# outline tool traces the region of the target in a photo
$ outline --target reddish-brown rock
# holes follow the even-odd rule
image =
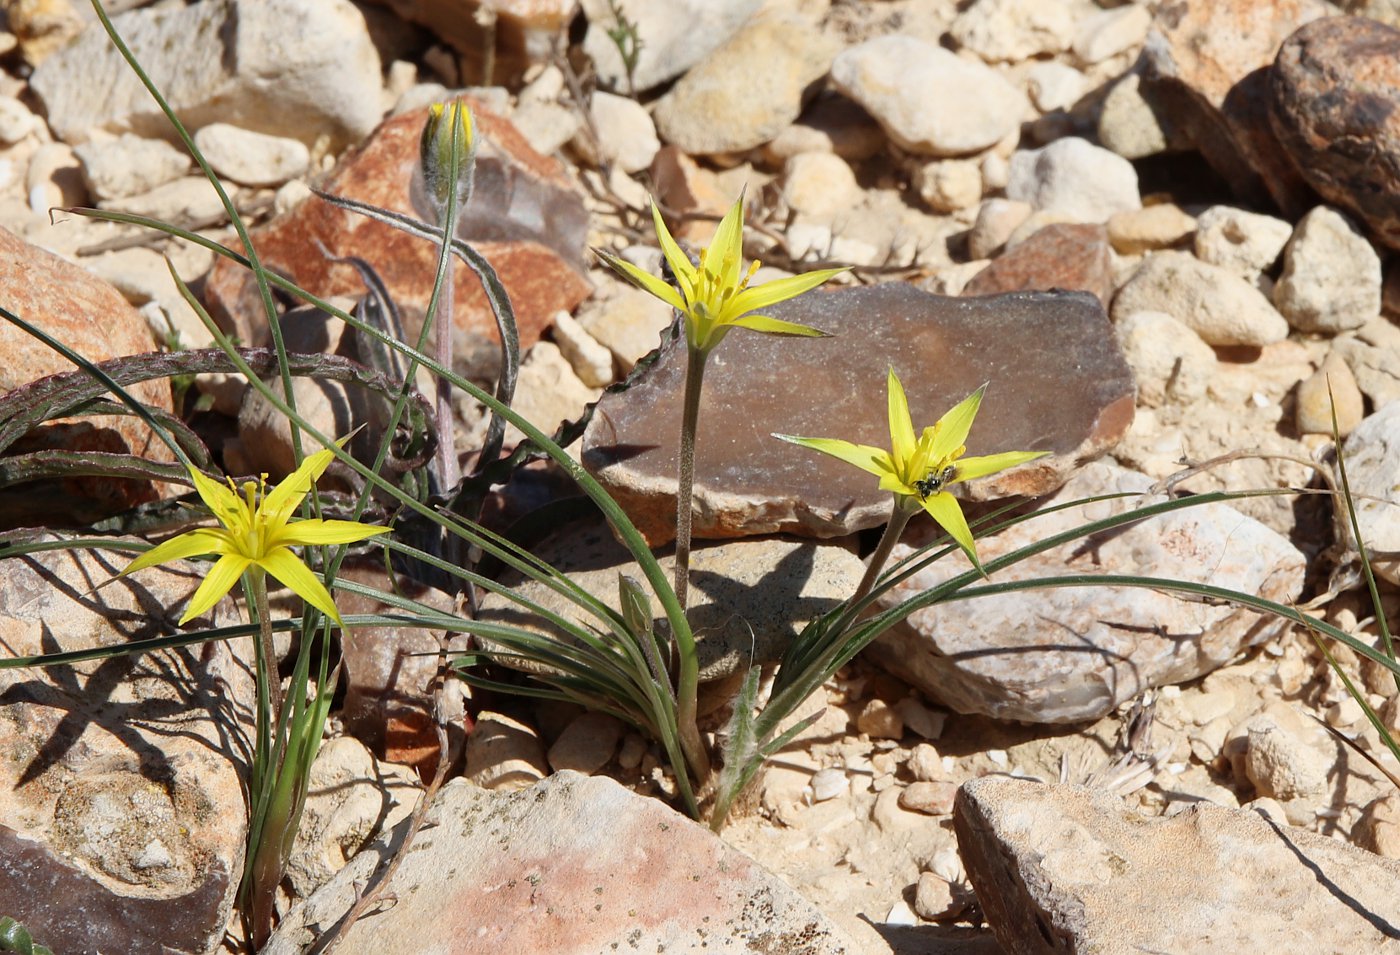
[[[522,349],[534,343],[558,310],[570,310],[591,291],[583,265],[587,218],[580,196],[555,161],[535,153],[510,123],[473,102],[480,142],[473,195],[459,222],[458,236],[472,244],[494,266],[514,305]],[[265,265],[320,296],[363,294],[363,286],[354,267],[333,262],[316,246],[319,240],[333,257],[358,256],[371,264],[383,279],[413,335],[429,299],[437,262],[436,244],[314,197],[253,233],[252,239]],[[343,161],[324,191],[427,220],[432,216],[423,202],[418,168],[419,140],[425,113],[417,111],[386,120],[360,149]],[[261,343],[265,335],[265,320],[250,273],[222,259],[210,276],[206,291],[212,313],[249,343]],[[498,337],[494,321],[477,277],[458,261],[455,266],[455,316],[459,355]]]
[[[713,355],[705,379],[697,438],[695,535],[719,539],[777,532],[836,537],[885,522],[891,501],[872,476],[831,457],[779,442],[771,433],[838,438],[889,448],[885,382],[892,365],[906,387],[916,428],[931,424],[982,383],[991,383],[968,442],[969,455],[1014,450],[1048,450],[1051,456],[957,488],[972,500],[1047,493],[1060,486],[1078,464],[1102,453],[1122,438],[1133,418],[1134,383],[1099,301],[1087,293],[1023,293],[977,298],[945,298],[895,283],[801,296],[765,312],[827,331],[830,338],[779,338],[736,330]],[[584,437],[583,462],[608,488],[654,545],[674,537],[676,459],[685,355],[671,346],[630,390],[604,394]]]
[[[1357,215],[1384,244],[1400,249],[1400,30],[1365,17],[1331,17],[1311,22],[1292,35],[1281,47],[1270,78],[1270,117],[1279,140],[1307,182],[1325,198]]]
[[[0,299],[8,310],[52,335],[89,360],[96,361],[155,351],[155,343],[146,320],[117,290],[88,271],[34,246],[0,227]],[[0,526],[32,525],[45,520],[91,520],[158,497],[158,490],[148,481],[77,476],[60,482],[29,483],[0,492]],[[44,425],[7,450],[11,454],[56,450],[128,453],[162,461],[173,460],[167,447],[135,416],[87,416]],[[0,321],[0,394],[48,375],[76,370],[69,360],[9,322]],[[132,394],[150,407],[169,413],[173,408],[169,382],[153,380],[130,387]]]
[[[1102,225],[1061,223],[1044,227],[1000,256],[970,280],[963,290],[963,295],[986,295],[1017,291],[1048,291],[1056,289],[1091,292],[1107,309],[1113,294],[1112,252],[1106,230]]]
[[[1185,130],[1207,161],[1224,177],[1240,198],[1256,206],[1275,205],[1294,218],[1313,204],[1308,188],[1281,150],[1268,121],[1268,71],[1281,44],[1298,27],[1330,12],[1319,0],[1169,0],[1160,6],[1143,54],[1147,65],[1143,80],[1167,112],[1171,123]]]

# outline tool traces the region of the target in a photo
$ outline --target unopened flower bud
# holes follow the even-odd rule
[[[440,219],[446,212],[449,198],[455,187],[458,210],[465,205],[472,191],[476,142],[474,119],[470,109],[464,101],[456,100],[448,104],[433,104],[424,127],[420,144],[420,160],[428,196],[433,203]],[[459,162],[454,174],[452,160],[455,139],[457,144]]]

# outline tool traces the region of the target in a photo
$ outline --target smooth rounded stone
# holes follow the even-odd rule
[[[990,258],[1000,251],[1016,228],[1032,214],[1033,208],[1029,203],[1003,198],[990,198],[983,201],[979,208],[977,217],[968,235],[968,255],[973,260]]]
[[[958,784],[945,781],[916,781],[902,788],[900,796],[900,804],[903,808],[929,815],[946,815],[951,814]]]
[[[104,201],[100,206],[105,209],[144,216],[170,223],[201,228],[227,221],[227,213],[219,196],[207,179],[201,176],[184,176],[143,193]],[[233,194],[237,189],[226,184],[226,190]]]
[[[702,682],[718,681],[746,671],[751,665],[777,662],[806,623],[853,594],[865,570],[859,558],[842,546],[763,537],[697,546],[691,553],[688,617],[695,635]],[[664,619],[664,609],[646,585],[643,572],[602,524],[592,522],[563,529],[531,550],[614,609],[618,602],[619,573],[635,579],[647,590],[658,627]],[[563,639],[557,629],[502,595],[488,594],[482,600],[481,619],[520,626],[555,640]],[[549,587],[511,575],[503,580],[522,596],[571,621],[598,625],[597,619]],[[540,670],[527,661],[501,659],[501,664],[531,671]],[[659,558],[669,581],[675,569],[672,555]],[[478,640],[485,649],[496,646],[488,637]]]
[[[1082,64],[1093,65],[1143,45],[1152,24],[1152,13],[1146,5],[1132,3],[1115,8],[1097,11],[1080,19],[1077,23],[1071,47],[1076,58]]]
[[[1088,78],[1074,67],[1055,61],[1045,61],[1034,64],[1027,74],[1027,87],[1032,103],[1043,112],[1068,109],[1084,94],[1088,87]]]
[[[1400,795],[1392,791],[1368,804],[1353,834],[1353,840],[1361,847],[1389,859],[1400,859]]]
[[[31,157],[25,173],[25,189],[31,211],[47,215],[51,208],[86,205],[89,199],[81,173],[81,166],[72,148],[65,143],[55,142],[41,145]]]
[[[932,710],[925,706],[914,696],[906,696],[895,703],[894,708],[902,720],[907,730],[926,740],[937,740],[942,734],[947,716],[945,712]]]
[[[934,212],[946,214],[969,208],[977,204],[983,196],[983,180],[980,161],[969,159],[945,159],[922,164],[915,168],[911,183],[924,201]]]
[[[0,144],[11,145],[18,143],[37,129],[41,120],[34,114],[23,103],[11,96],[0,96]]]
[[[851,162],[870,158],[880,152],[886,144],[885,134],[877,122],[860,106],[843,96],[825,93],[816,97],[803,111],[797,122],[787,127],[763,147],[764,158],[773,165],[779,165],[792,156],[802,152],[832,152]]]
[[[194,647],[112,657],[66,666],[0,670],[0,845],[0,895],[5,910],[55,952],[159,952],[200,955],[218,950],[237,895],[247,834],[242,780],[255,697],[249,641],[214,641]],[[101,548],[93,550],[53,550],[0,561],[0,643],[7,657],[111,647],[167,634],[210,566],[179,561],[113,581],[132,554]],[[201,617],[195,628],[237,624],[228,599]],[[31,539],[46,543],[60,538],[42,532]]]
[[[1143,54],[1144,79],[1175,125],[1184,131],[1209,164],[1214,167],[1244,204],[1265,209],[1276,206],[1293,219],[1316,202],[1287,153],[1281,148],[1270,123],[1270,68],[1285,39],[1308,21],[1327,14],[1331,8],[1321,0],[1215,0],[1211,2],[1159,6]]]
[[[614,379],[614,361],[612,352],[586,331],[578,321],[566,312],[561,311],[555,317],[553,328],[553,339],[564,358],[584,385],[591,388],[601,388],[611,384]]]
[[[1400,328],[1387,318],[1381,316],[1354,332],[1343,333],[1333,340],[1332,350],[1343,358],[1351,369],[1360,390],[1376,410],[1400,397]]]
[[[465,779],[484,790],[509,792],[524,789],[545,778],[549,773],[545,750],[535,729],[507,715],[488,711],[477,713],[473,731],[467,736]]]
[[[1296,396],[1296,427],[1300,434],[1331,434],[1333,430],[1333,414],[1335,413],[1337,430],[1342,437],[1349,435],[1360,423],[1364,416],[1364,399],[1349,366],[1339,353],[1330,352],[1316,373],[1298,385]]]
[[[1115,251],[1123,255],[1135,255],[1180,245],[1192,236],[1196,226],[1195,219],[1174,203],[1160,203],[1139,209],[1116,213],[1108,221],[1108,238]]]
[[[979,166],[982,176],[984,191],[1003,191],[1009,180],[1009,161],[993,151],[983,153]]]
[[[1244,767],[1246,776],[1260,795],[1286,801],[1306,797],[1317,797],[1325,791],[1332,761],[1306,742],[1264,715],[1252,718],[1248,724]]]
[[[1270,116],[1278,138],[1309,185],[1328,201],[1356,216],[1387,246],[1400,249],[1400,179],[1394,170],[1400,147],[1400,122],[1398,118],[1400,71],[1400,29],[1363,17],[1329,17],[1313,21],[1292,35],[1280,49],[1270,80]]]
[[[1114,153],[1076,137],[1066,137],[1040,149],[1018,151],[1010,158],[1010,174],[1006,192],[1007,198],[1028,202],[1037,210],[1062,213],[1082,222],[1104,223],[1116,212],[1141,208],[1137,174],[1130,162]]]
[[[1194,244],[1195,254],[1201,261],[1224,268],[1251,280],[1274,267],[1293,233],[1291,224],[1279,218],[1223,205],[1209,207],[1197,217]]]
[[[850,790],[850,780],[845,771],[837,768],[824,768],[813,774],[810,783],[813,802],[824,802],[847,794]]]
[[[659,347],[662,335],[672,324],[674,310],[643,289],[613,284],[611,295],[592,297],[580,307],[578,321],[583,328],[610,351],[623,375],[628,374],[641,358]]]
[[[755,18],[689,71],[653,108],[657,129],[663,139],[692,154],[730,153],[750,149],[769,141],[799,117],[807,88],[828,71],[834,51],[831,44],[809,21],[794,16],[768,15]]]
[[[613,90],[628,92],[628,79],[621,53],[607,32],[618,27],[616,11],[636,26],[636,34],[642,39],[633,78],[637,91],[648,90],[685,73],[702,62],[739,32],[761,6],[761,0],[674,0],[664,3],[624,0],[613,5],[607,0],[582,0],[581,5],[588,24],[583,46],[602,83]]]
[[[1187,404],[1204,396],[1217,372],[1218,361],[1214,350],[1190,328],[1165,312],[1140,311],[1125,315],[1115,323],[1115,334],[1138,383],[1138,400],[1147,407],[1159,407],[1172,401]]]
[[[84,180],[93,197],[99,200],[115,199],[141,194],[185,176],[193,166],[191,157],[164,140],[143,138],[128,133],[115,138],[94,140],[74,146],[74,152],[82,165]]]
[[[549,435],[563,422],[578,420],[586,412],[586,406],[597,400],[601,392],[598,388],[588,386],[581,380],[555,343],[548,341],[540,341],[532,345],[520,363],[516,397],[511,408]],[[524,435],[514,425],[508,424],[505,433],[506,447],[523,441]]]
[[[1375,250],[1349,219],[1331,207],[1319,206],[1307,214],[1298,224],[1284,252],[1284,270],[1274,290],[1274,303],[1293,328],[1305,332],[1332,334],[1358,328],[1381,314],[1382,264]]]
[[[862,42],[841,52],[831,64],[831,80],[836,89],[865,108],[898,146],[919,155],[956,156],[972,154],[991,147],[1018,128],[1030,105],[1022,92],[989,67],[962,58],[931,43],[910,36],[890,35]]]
[[[1132,421],[1133,383],[1099,303],[1085,293],[1023,293],[975,298],[944,298],[896,282],[860,288],[807,294],[765,309],[765,314],[824,330],[833,337],[792,339],[735,331],[706,374],[697,434],[695,532],[698,537],[729,537],[778,532],[835,537],[887,522],[890,498],[872,477],[834,458],[778,443],[772,433],[841,438],[874,446],[889,446],[884,384],[891,366],[906,384],[914,422],[929,426],[982,383],[991,383],[968,444],[972,455],[1036,448],[1052,453],[1027,465],[958,486],[971,500],[1050,492],[1079,466],[1117,443]],[[687,353],[672,342],[631,388],[604,394],[585,433],[582,462],[619,501],[648,540],[657,545],[674,536],[676,442]]]
[[[586,777],[566,771],[519,793],[486,792],[455,779],[441,790],[435,809],[436,825],[422,829],[404,854],[393,880],[398,901],[373,917],[359,920],[344,938],[345,950],[391,955],[432,952],[492,951],[515,953],[644,951],[689,952],[703,939],[706,952],[735,955],[763,947],[772,952],[841,955],[862,951],[843,931],[784,882],[701,825],[675,812],[658,799],[639,795],[605,777]],[[405,834],[402,825],[376,840],[321,890],[286,915],[262,955],[299,955],[344,915]]]
[[[576,142],[576,148],[584,142],[583,137],[575,138],[586,126],[578,110],[553,102],[530,101],[522,102],[510,115],[511,121],[532,148],[542,155],[550,156],[572,141]]]
[[[310,164],[310,154],[307,146],[298,139],[269,135],[219,121],[202,127],[193,135],[196,144],[218,176],[249,186],[278,186],[307,172]]]
[[[5,306],[93,362],[154,351],[155,342],[145,318],[117,290],[87,270],[29,244],[0,227],[0,299]],[[0,491],[0,527],[31,526],[51,519],[64,525],[87,523],[159,498],[167,485],[135,480],[77,476],[20,485]],[[28,451],[99,451],[132,454],[160,462],[173,460],[167,448],[142,421],[130,415],[84,416],[80,427],[71,422],[46,424],[30,432],[25,439]],[[0,394],[45,376],[74,371],[74,366],[63,356],[8,322],[0,323]],[[129,392],[149,407],[169,414],[172,410],[171,390],[165,380],[154,380],[128,385]]]
[[[874,739],[892,739],[897,740],[903,736],[904,728],[903,720],[897,710],[881,699],[873,699],[868,701],[857,716],[856,723],[857,731]]]
[[[1208,344],[1219,346],[1241,345],[1262,346],[1287,338],[1288,323],[1258,289],[1230,271],[1200,261],[1187,252],[1163,251],[1147,256],[1114,299],[1112,311],[1115,319],[1140,311],[1166,312],[1193,329]]]
[[[1285,622],[1240,608],[1187,601],[1167,594],[1132,588],[1086,587],[1044,589],[950,603],[918,610],[879,637],[864,655],[953,711],[1041,723],[1070,723],[1098,719],[1149,688],[1187,682],[1226,664],[1240,651],[1269,639]],[[1280,534],[1218,502],[1160,515],[1094,541],[1092,560],[1077,540],[998,571],[993,580],[1003,582],[1075,574],[1125,574],[1204,582],[1287,603],[1302,592],[1304,557]],[[1024,545],[1159,498],[1124,499],[1050,513],[978,542],[979,555],[985,563]],[[1083,467],[1056,495],[1039,502],[1040,509],[1097,494],[1146,491],[1153,484],[1149,477],[1101,461]],[[886,608],[934,587],[970,568],[962,554],[952,553],[914,575],[879,600]],[[936,533],[923,521],[891,557],[896,561]]]
[[[462,212],[457,233],[491,263],[513,303],[522,349],[534,344],[559,310],[571,310],[591,291],[583,259],[588,219],[579,187],[563,173],[562,163],[536,154],[509,122],[469,96],[477,127],[476,188]],[[357,256],[372,265],[408,322],[429,303],[437,262],[436,245],[313,196],[285,214],[252,230],[252,238],[264,265],[321,297],[364,294],[360,273],[342,257]],[[432,218],[422,199],[420,182],[403,170],[416,168],[425,112],[412,112],[386,120],[358,149],[346,155],[322,187],[324,191],[421,219]],[[215,318],[249,345],[266,341],[266,325],[255,283],[246,269],[221,258],[206,281],[205,300]],[[492,355],[489,375],[495,375],[499,336],[481,283],[469,268],[457,267],[453,274],[457,356],[465,357],[479,351]]]
[[[1057,224],[1044,227],[1022,242],[1010,248],[969,281],[963,290],[962,295],[989,295],[1007,292],[1061,289],[1088,291],[1107,307],[1113,293],[1112,252],[1103,226],[1083,224]]]
[[[1156,92],[1143,86],[1141,73],[1135,70],[1126,74],[1110,87],[1100,107],[1096,130],[1098,139],[1102,146],[1129,160],[1140,159],[1166,152],[1190,149],[1189,136],[1172,120],[1169,110]]]
[[[935,921],[955,918],[977,903],[976,898],[967,886],[952,883],[931,872],[923,872],[920,876],[915,888],[914,911],[922,920]]]
[[[1400,472],[1400,401],[1391,401],[1363,420],[1350,434],[1343,445],[1348,476],[1353,494],[1357,519],[1364,531],[1374,570],[1392,582],[1400,581],[1400,513],[1400,492],[1397,488],[1397,476]]]
[[[811,152],[798,154],[787,161],[784,172],[782,194],[789,208],[804,215],[823,220],[830,220],[858,203],[861,192],[853,170],[846,161],[832,153]]]
[[[661,146],[651,114],[634,99],[599,90],[590,97],[590,110],[599,141],[595,147],[590,134],[583,132],[574,138],[575,146],[594,161],[605,161],[631,175],[649,167]]]
[[[958,794],[953,818],[959,849],[982,910],[1000,945],[1012,952],[1089,951],[1231,952],[1237,955],[1272,955],[1277,952],[1384,952],[1395,946],[1391,928],[1400,917],[1395,891],[1400,862],[1382,858],[1323,834],[1277,824],[1248,809],[1231,809],[1200,802],[1166,819],[1141,815],[1112,793],[1077,786],[1051,785],[994,775],[969,781]],[[1057,940],[1053,950],[1045,941],[1047,934]]]
[[[919,743],[912,749],[906,764],[915,781],[938,781],[945,778],[946,772],[943,767],[942,758],[935,747],[927,743]]]
[[[341,736],[324,741],[309,772],[308,793],[287,864],[286,875],[297,898],[306,898],[328,881],[378,832],[393,829],[413,811],[423,789],[412,769],[378,761],[365,745],[352,736]]]
[[[332,153],[364,138],[380,120],[381,64],[361,14],[349,0],[231,0],[180,7],[135,10],[112,17],[112,24],[184,123],[195,128],[213,119],[263,133],[294,138],[311,146],[324,137]],[[31,77],[31,87],[44,106],[53,134],[69,142],[84,142],[98,129],[156,137],[169,134],[168,121],[99,25],[93,23],[74,42],[42,62]]]
[[[948,32],[958,44],[990,62],[1012,62],[1030,59],[1040,55],[1059,53],[1069,48],[1074,32],[1074,16],[1062,0],[978,0],[953,20]]]
[[[570,722],[549,749],[547,755],[549,764],[554,771],[570,770],[592,776],[610,762],[627,728],[619,719],[605,713],[585,712]]]

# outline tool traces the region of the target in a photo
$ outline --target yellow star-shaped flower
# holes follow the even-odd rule
[[[760,265],[756,260],[744,269],[742,243],[744,214],[742,196],[723,218],[710,245],[701,251],[699,267],[694,266],[669,233],[655,204],[652,209],[656,233],[663,254],[677,280],[679,292],[663,280],[607,252],[594,250],[604,262],[636,285],[681,311],[685,316],[690,347],[705,352],[715,348],[732,327],[742,327],[765,333],[820,337],[826,333],[797,323],[775,319],[756,312],[814,288],[846,269],[822,269],[749,287],[749,283]]]
[[[881,488],[893,493],[903,501],[916,501],[960,546],[975,566],[980,566],[971,533],[957,499],[945,490],[951,485],[986,476],[1042,456],[1049,452],[1006,452],[994,455],[965,457],[966,441],[987,385],[976,390],[916,438],[905,392],[892,367],[888,374],[888,417],[891,440],[891,451],[831,438],[812,438],[775,434],[777,438],[834,456],[879,477]]]
[[[307,456],[297,470],[269,491],[264,481],[244,483],[241,497],[231,478],[226,487],[193,468],[190,473],[200,497],[223,527],[199,528],[169,539],[134,559],[119,576],[178,559],[213,553],[220,557],[193,596],[181,620],[180,625],[212,608],[234,585],[250,566],[257,566],[298,594],[308,603],[342,626],[342,620],[329,593],[309,567],[289,548],[294,545],[325,545],[350,543],[388,532],[389,528],[349,521],[316,519],[291,522],[290,517],[334,458],[333,451],[325,450]]]

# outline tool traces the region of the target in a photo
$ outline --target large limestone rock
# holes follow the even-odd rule
[[[114,17],[112,23],[185,125],[193,130],[216,120],[258,132],[298,139],[310,146],[325,137],[334,152],[364,137],[380,119],[380,61],[361,14],[349,0],[213,0],[192,5],[141,9]],[[96,129],[157,137],[169,135],[168,122],[98,23],[93,23],[72,44],[44,60],[32,76],[31,86],[45,107],[51,130],[67,142],[82,142]]]
[[[1396,925],[1400,923],[1400,864],[1312,831],[1278,825],[1256,812],[1199,804],[1168,819],[1140,817],[1112,793],[989,775],[966,784],[956,798],[954,820],[960,853],[985,915],[1005,951],[1025,955],[1151,952],[1228,952],[1237,955],[1272,955],[1279,952],[1396,952],[1400,947]]]
[[[396,955],[528,952],[538,955],[620,951],[774,952],[831,955],[858,951],[845,935],[787,885],[702,826],[676,814],[659,801],[631,793],[612,780],[564,771],[522,791],[488,792],[457,779],[444,788],[432,813],[438,824],[423,830],[405,855],[393,882],[396,903],[357,923],[344,938],[344,950]],[[262,955],[296,955],[347,910],[359,887],[406,835],[401,825],[350,862],[333,880],[285,918]]]
[[[1097,719],[1150,687],[1187,681],[1223,665],[1238,652],[1275,634],[1284,621],[1233,606],[1191,601],[1156,591],[1091,586],[1042,588],[943,604],[918,610],[879,638],[865,654],[927,694],[959,712],[1044,723],[1068,723]],[[1288,603],[1302,592],[1304,557],[1280,535],[1222,503],[1171,512],[1108,534],[1065,544],[991,574],[994,582],[1076,575],[1125,574],[1204,582]],[[984,564],[1017,548],[1143,503],[1130,498],[1045,514],[978,542],[979,556]],[[1152,482],[1143,475],[1097,461],[1076,475],[1046,506],[1100,494],[1146,491]],[[884,607],[915,596],[971,569],[962,554],[953,552],[918,572],[881,599]],[[891,559],[899,560],[929,537],[929,530],[897,548]]]
[[[217,642],[138,656],[118,656],[69,666],[0,670],[0,810],[0,907],[56,952],[161,952],[167,955],[206,955],[219,949],[242,873],[246,811],[240,780],[248,755],[241,741],[249,733],[254,694],[250,663],[236,656],[237,643]],[[106,549],[86,552],[56,550],[0,561],[0,647],[5,658],[113,645],[170,632],[179,610],[203,578],[191,565],[143,570],[131,578],[107,584],[129,559]],[[209,615],[216,625],[236,622],[217,610]]]

